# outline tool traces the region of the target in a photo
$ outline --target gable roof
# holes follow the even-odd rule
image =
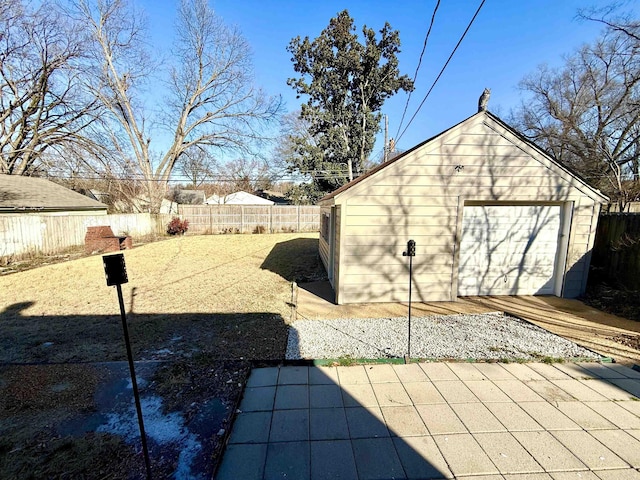
[[[0,212],[45,211],[86,211],[107,210],[106,205],[67,188],[42,178],[0,174]]]
[[[406,151],[379,165],[371,170],[323,197],[319,201],[319,203],[327,201],[332,199],[372,176],[378,172],[399,161],[416,150],[443,136],[449,132],[461,126],[466,123],[470,123],[477,120],[479,117],[484,116],[497,123],[503,128],[533,149],[540,155],[575,178],[595,196],[599,197],[604,201],[609,201],[609,198],[593,187],[574,170],[559,162],[512,127],[488,111],[480,111],[432,137],[420,143]]]

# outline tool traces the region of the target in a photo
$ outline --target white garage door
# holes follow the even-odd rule
[[[552,294],[554,285],[554,270],[560,230],[560,206],[464,206],[463,216],[458,287],[458,295],[519,295]]]

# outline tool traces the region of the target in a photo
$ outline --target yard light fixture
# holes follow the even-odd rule
[[[129,336],[126,315],[121,286],[124,283],[128,283],[128,279],[124,257],[125,255],[121,254],[103,255],[103,262],[107,286],[116,286],[118,297],[125,342],[133,390],[136,409],[146,470],[147,479],[151,480],[151,469],[143,418],[139,392],[136,379],[135,370]]]
[[[408,310],[408,331],[407,354],[405,357],[405,363],[409,363],[411,355],[410,354],[411,332],[411,322],[412,280],[412,260],[415,255],[416,250],[415,241],[410,239],[407,244],[407,250],[401,255],[409,257],[409,287]]]

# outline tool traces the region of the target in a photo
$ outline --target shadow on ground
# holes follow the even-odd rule
[[[140,454],[140,442],[128,369],[120,316],[111,315],[31,316],[24,314],[29,302],[8,306],[0,315],[0,479],[53,478],[119,479],[144,478],[144,466]],[[128,314],[129,331],[137,369],[153,467],[154,478],[210,478],[251,365],[284,358],[287,338],[287,328],[281,315],[266,312],[245,314]]]
[[[322,280],[327,278],[325,270],[318,253],[318,239],[308,238],[299,238],[278,243],[274,246],[259,268],[264,270],[268,270],[277,274],[289,281],[304,282],[308,282]]]

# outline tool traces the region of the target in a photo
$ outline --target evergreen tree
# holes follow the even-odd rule
[[[286,137],[290,153],[287,159],[290,170],[311,176],[313,182],[302,187],[307,190],[307,200],[314,201],[362,173],[364,164],[373,149],[376,134],[379,130],[381,117],[380,111],[386,99],[401,90],[413,91],[413,82],[405,75],[400,75],[397,56],[400,50],[399,34],[387,22],[380,31],[380,39],[376,38],[376,32],[366,26],[362,27],[363,43],[359,40],[354,22],[346,9],[336,16],[315,40],[294,38],[286,49],[291,53],[294,69],[300,76],[288,79],[288,84],[294,88],[298,95],[308,95],[307,102],[302,105],[300,116],[307,126],[307,134],[291,134]]]

